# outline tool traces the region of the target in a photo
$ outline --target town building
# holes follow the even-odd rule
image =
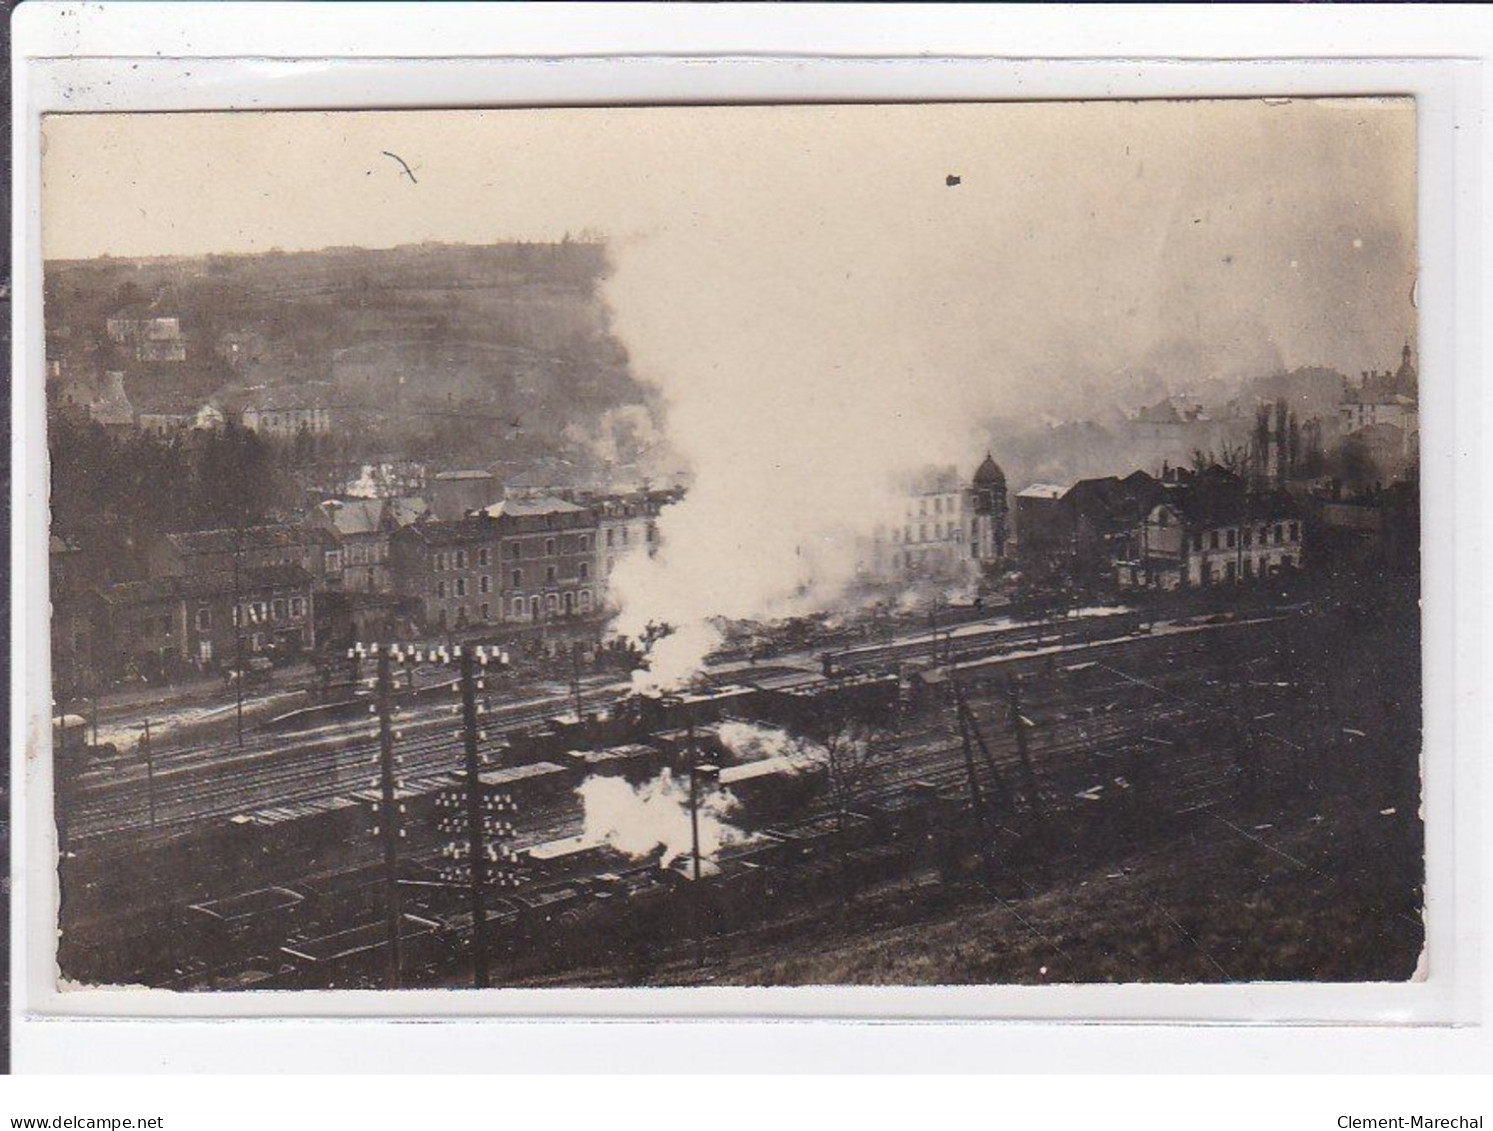
[[[457,520],[491,505],[503,498],[503,489],[490,471],[476,469],[444,471],[431,477],[427,485],[430,507],[435,518],[442,521]]]
[[[1037,483],[1017,494],[1016,534],[1018,555],[1023,571],[1033,578],[1056,577],[1087,584],[1109,583],[1117,559],[1124,555],[1132,533],[1162,496],[1161,482],[1147,473],[1138,470],[1123,478],[1113,476],[1080,480],[1067,487]]]
[[[610,579],[619,562],[635,552],[651,556],[657,552],[659,534],[657,520],[662,504],[658,493],[641,491],[622,495],[578,496],[596,517],[594,576],[597,582],[598,603],[604,602],[610,585]]]
[[[1171,590],[1233,584],[1271,577],[1301,569],[1306,527],[1301,509],[1290,495],[1280,490],[1249,490],[1242,479],[1216,466],[1197,473],[1178,468],[1161,486],[1161,498],[1151,506],[1114,564],[1119,587]]]
[[[1378,425],[1388,425],[1398,429],[1408,446],[1413,436],[1418,441],[1419,424],[1418,407],[1418,373],[1412,358],[1411,347],[1407,342],[1403,348],[1401,365],[1394,371],[1366,371],[1361,373],[1359,386],[1345,386],[1339,409],[1340,423],[1345,434],[1349,435],[1361,429]]]
[[[158,303],[130,305],[109,316],[106,321],[106,332],[112,342],[123,349],[138,363],[183,363],[187,356],[186,342],[179,316],[166,310]]]
[[[389,565],[391,536],[397,525],[391,505],[392,500],[354,498],[327,500],[312,508],[307,524],[331,531],[341,548],[341,589],[348,593],[389,593],[393,589]]]
[[[168,679],[194,670],[200,672],[233,664],[239,655],[290,654],[313,648],[316,643],[315,592],[310,573],[295,565],[271,565],[231,571],[210,571],[114,583],[95,591],[96,660],[102,677],[140,676]]]
[[[497,622],[502,619],[499,574],[501,566],[498,525],[486,516],[479,515],[450,520],[435,519],[398,528],[391,534],[389,564],[392,586],[399,595],[409,598],[424,629],[433,632],[455,631],[476,624]]]
[[[515,623],[541,623],[561,618],[592,615],[599,607],[600,582],[597,576],[597,516],[589,509],[552,496],[522,500],[504,500],[485,509],[482,515],[497,526],[501,547],[500,587],[505,620]]]
[[[922,578],[956,581],[967,580],[974,568],[973,504],[971,494],[963,486],[954,467],[933,468],[908,479],[897,491],[896,514],[892,521],[877,526],[863,555],[863,571],[876,581],[901,581]]]
[[[969,508],[971,523],[971,552],[976,562],[987,572],[1006,560],[1009,540],[1008,488],[1005,474],[988,451],[985,458],[975,472],[970,493]]]
[[[341,589],[344,554],[333,532],[312,525],[272,524],[243,527],[167,534],[151,541],[144,549],[147,574],[153,578],[213,574],[294,564],[304,570],[317,590]]]

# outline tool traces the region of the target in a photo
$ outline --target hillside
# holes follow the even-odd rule
[[[566,452],[568,437],[595,435],[607,410],[644,403],[644,392],[630,375],[625,352],[611,335],[599,288],[608,270],[606,247],[598,243],[568,241],[556,244],[504,244],[480,247],[427,244],[383,250],[349,249],[251,255],[49,262],[45,270],[49,352],[74,370],[123,369],[131,398],[155,404],[197,399],[223,389],[327,382],[337,428],[375,438],[386,449],[436,445],[450,460],[522,458],[523,451],[545,450],[585,462],[587,451]],[[180,318],[186,361],[142,363],[105,333],[108,318],[128,309]]]

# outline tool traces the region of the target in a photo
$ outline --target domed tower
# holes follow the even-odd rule
[[[985,458],[974,474],[971,493],[974,516],[974,555],[982,565],[996,563],[1005,558],[1007,541],[1007,481],[1004,473],[988,451]]]

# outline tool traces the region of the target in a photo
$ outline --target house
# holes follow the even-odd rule
[[[397,527],[389,500],[354,498],[325,500],[312,510],[308,523],[331,532],[340,546],[342,571],[341,588],[348,593],[387,593],[392,591],[389,563],[391,534]]]
[[[635,552],[651,556],[657,552],[659,534],[656,520],[663,504],[653,493],[641,491],[629,494],[589,496],[577,496],[596,517],[595,549],[596,555],[593,575],[597,581],[597,601],[603,602],[611,577],[619,562]]]
[[[1161,498],[1147,511],[1115,565],[1117,583],[1122,587],[1171,590],[1247,582],[1301,569],[1306,527],[1300,507],[1288,493],[1274,490],[1250,491],[1241,479],[1215,466],[1198,474],[1179,469],[1162,485]]]
[[[186,361],[187,351],[180,317],[157,303],[133,304],[111,314],[106,321],[106,331],[110,340],[122,348],[138,363],[177,363]]]
[[[483,514],[454,520],[435,519],[398,528],[391,534],[389,564],[393,590],[416,605],[421,623],[428,631],[445,632],[502,619],[498,575],[501,564],[498,525]]]
[[[235,662],[241,652],[245,657],[272,652],[294,652],[312,648],[317,643],[315,597],[311,574],[297,565],[269,565],[230,571],[207,571],[112,584],[95,591],[98,665],[105,676],[137,675],[170,678],[192,671],[206,671]]]
[[[101,376],[80,372],[63,371],[49,384],[49,393],[59,410],[85,416],[112,433],[124,434],[133,431],[136,423],[135,409],[124,387],[124,372],[108,371]]]
[[[321,381],[300,383],[264,384],[220,391],[215,398],[215,408],[226,418],[234,419],[245,429],[269,440],[286,441],[302,436],[316,436],[330,434],[332,427],[329,386]]]
[[[1344,433],[1350,435],[1364,428],[1376,425],[1390,425],[1400,430],[1408,442],[1412,434],[1418,441],[1418,371],[1413,361],[1411,348],[1408,342],[1403,346],[1401,366],[1393,372],[1362,371],[1358,387],[1345,387],[1339,409],[1340,422]]]
[[[310,525],[270,524],[233,528],[165,534],[145,546],[146,570],[151,577],[186,576],[294,564],[307,572],[317,590],[341,589],[344,555],[335,535],[329,530]]]
[[[920,577],[962,581],[973,568],[976,550],[973,499],[960,481],[955,467],[931,468],[899,484],[892,519],[875,527],[863,566],[871,576],[885,581]]]
[[[505,620],[515,623],[540,623],[558,618],[591,615],[600,605],[600,583],[596,571],[598,516],[589,509],[555,497],[539,497],[522,500],[509,499],[486,508],[482,513],[498,530],[501,552],[500,590]]]
[[[1072,580],[1090,583],[1110,580],[1116,558],[1124,554],[1131,533],[1161,497],[1161,482],[1141,470],[1122,478],[1114,476],[1079,480],[1067,488],[1038,483],[1017,494],[1017,526],[1018,552],[1024,570],[1037,573],[1059,573]]]

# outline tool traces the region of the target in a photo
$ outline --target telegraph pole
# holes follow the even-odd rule
[[[470,898],[473,921],[473,938],[474,988],[488,988],[490,984],[488,930],[484,901],[487,859],[484,838],[483,800],[481,783],[478,721],[473,650],[459,649],[466,784],[466,816],[470,873]]]
[[[236,734],[238,747],[243,747],[243,724],[244,690],[247,675],[243,656],[243,622],[246,618],[242,601],[241,580],[241,565],[244,524],[241,512],[236,530],[233,575],[233,620],[235,631]]]
[[[392,667],[389,650],[374,643],[371,649],[376,659],[376,699],[373,709],[377,716],[379,729],[379,778],[380,800],[377,804],[378,823],[373,831],[382,841],[386,891],[386,939],[388,962],[387,982],[390,989],[400,985],[402,971],[400,925],[402,912],[399,885],[399,842],[403,834],[400,819],[396,757],[394,752]]]
[[[1033,724],[1021,714],[1022,708],[1019,678],[1013,674],[1008,683],[1010,721],[1022,770],[1024,790],[1038,841],[1045,851],[1046,843],[1045,819],[1039,793],[1039,788],[1030,754],[1026,730]]]
[[[153,767],[153,755],[150,728],[150,721],[147,716],[143,721],[143,734],[141,740],[142,753],[145,761],[147,777],[147,793],[149,824],[151,829],[155,830],[157,822]]]
[[[479,744],[487,737],[481,729],[477,691],[485,691],[485,670],[489,664],[507,665],[507,653],[480,646],[455,648],[460,674],[457,690],[461,697],[463,756],[462,787],[439,795],[437,806],[454,812],[437,820],[439,830],[465,837],[448,843],[441,854],[452,862],[441,870],[445,882],[467,885],[473,925],[473,986],[480,989],[490,987],[491,944],[485,905],[488,886],[517,887],[516,857],[506,843],[516,834],[513,822],[500,815],[517,811],[511,794],[487,796],[480,777],[484,760]],[[451,652],[444,648],[431,653],[431,661],[450,662]]]

